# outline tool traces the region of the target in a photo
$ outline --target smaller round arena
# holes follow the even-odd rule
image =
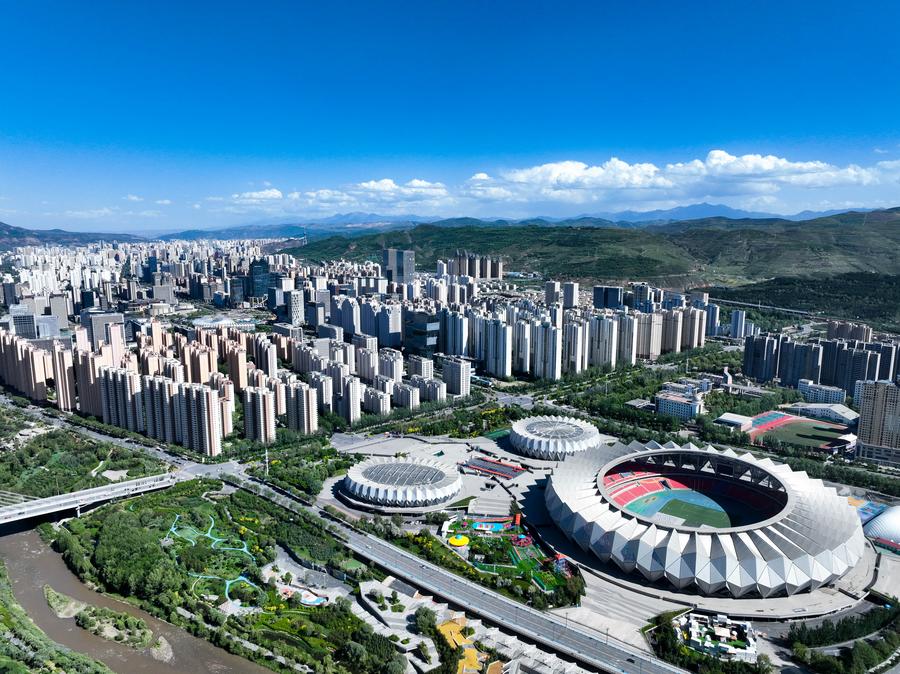
[[[509,436],[514,448],[522,454],[544,460],[561,460],[571,455],[580,453],[596,447],[600,444],[600,434],[595,426],[578,418],[561,416],[534,416],[514,422]]]
[[[438,505],[446,502],[458,494],[461,488],[461,478],[456,467],[435,460],[385,457],[373,457],[350,468],[342,483],[343,490],[354,499],[378,506],[390,508],[422,508]]]

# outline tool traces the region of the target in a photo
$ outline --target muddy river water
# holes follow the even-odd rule
[[[67,567],[61,557],[42,541],[34,530],[0,535],[0,556],[6,563],[15,597],[38,626],[54,641],[101,661],[114,671],[121,674],[144,673],[177,674],[272,673],[268,670],[227,652],[178,628],[158,620],[138,608],[103,595],[88,588]],[[86,603],[125,612],[145,620],[155,636],[164,637],[172,647],[173,656],[169,662],[155,661],[148,650],[139,651],[124,645],[97,637],[76,625],[74,619],[60,619],[50,609],[42,591],[46,583],[56,590]]]

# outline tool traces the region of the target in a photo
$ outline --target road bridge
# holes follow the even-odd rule
[[[141,478],[44,498],[23,497],[22,502],[0,506],[0,525],[70,510],[75,510],[79,515],[82,508],[101,502],[138,495],[143,493],[167,488],[185,478],[173,472],[159,475]]]

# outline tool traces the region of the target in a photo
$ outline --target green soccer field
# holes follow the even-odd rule
[[[660,509],[661,513],[683,519],[683,526],[699,527],[704,525],[721,528],[731,526],[731,521],[729,516],[726,512],[691,503],[677,499],[673,499],[667,503]]]
[[[819,421],[801,421],[797,420],[783,425],[763,434],[763,437],[771,437],[785,443],[814,448],[825,447],[836,441],[849,431],[846,426]]]

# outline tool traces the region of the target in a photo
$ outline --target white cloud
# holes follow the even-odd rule
[[[122,198],[124,200],[132,202],[139,202],[143,201],[143,198],[137,195],[131,194],[129,194]]]
[[[269,187],[265,189],[256,191],[249,191],[240,193],[232,194],[231,199],[237,203],[252,204],[275,200],[279,200],[283,198],[282,192],[276,188]]]
[[[173,203],[172,200],[168,199],[159,199],[154,202],[158,205],[170,205]]]
[[[91,219],[108,217],[118,213],[118,210],[107,207],[102,207],[102,208],[75,210],[68,210],[64,212],[65,217],[80,219]]]
[[[459,214],[521,216],[540,214],[563,215],[631,209],[648,210],[708,201],[742,208],[787,213],[818,207],[823,202],[866,203],[890,203],[900,177],[900,160],[881,161],[867,166],[852,164],[839,165],[816,159],[797,159],[762,153],[733,154],[721,149],[713,149],[703,157],[668,163],[630,162],[616,156],[595,164],[569,159],[530,166],[497,168],[476,172],[456,186],[417,177],[402,181],[388,176],[337,186],[314,186],[283,193],[275,187],[232,194],[227,202],[212,212],[254,214],[311,216],[359,210],[390,214],[412,213],[422,215],[447,216]],[[223,201],[222,197],[206,197],[207,202]]]

